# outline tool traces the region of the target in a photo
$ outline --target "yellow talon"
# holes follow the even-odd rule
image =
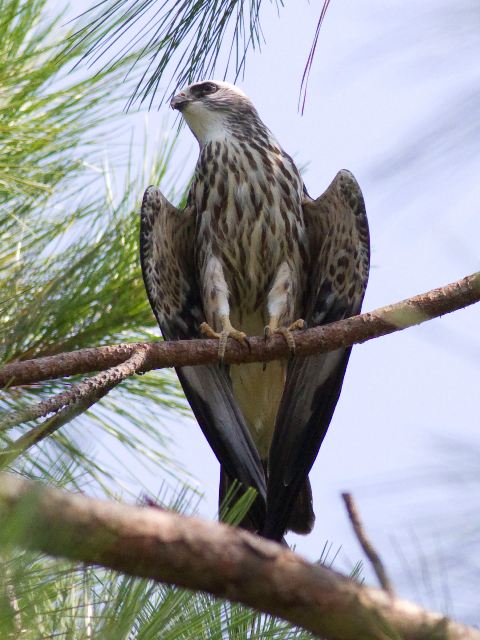
[[[223,328],[221,332],[214,331],[210,325],[205,322],[200,325],[200,330],[201,334],[207,337],[217,339],[219,340],[218,356],[222,362],[224,359],[228,338],[232,338],[245,345],[249,346],[246,333],[243,332],[236,329],[232,326],[228,317],[225,318],[222,318],[222,322]]]
[[[274,334],[279,334],[283,336],[288,346],[292,356],[295,354],[295,340],[292,332],[298,330],[305,328],[305,321],[301,319],[296,320],[287,327],[279,327],[277,319],[272,317],[269,324],[265,327],[264,334],[266,339],[270,337]]]
[[[208,323],[204,322],[200,325],[200,330],[201,334],[207,338],[213,338],[217,339],[221,338],[219,333],[214,331]]]

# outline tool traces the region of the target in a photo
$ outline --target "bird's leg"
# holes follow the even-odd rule
[[[218,355],[220,360],[223,361],[225,354],[228,338],[232,338],[245,345],[248,346],[248,341],[245,333],[234,328],[231,324],[229,316],[221,316],[222,331],[218,332],[214,331],[210,325],[205,322],[200,325],[200,332],[206,337],[218,339],[219,341]]]
[[[221,332],[215,331],[211,324],[205,322],[200,325],[200,331],[204,336],[220,340],[218,351],[219,358],[223,363],[228,339],[230,337],[250,347],[245,333],[234,328],[230,321],[229,291],[220,260],[212,254],[207,261],[205,267],[202,277],[202,284],[205,314],[212,324],[215,319],[219,319],[221,327]]]
[[[304,328],[305,324],[304,319],[299,319],[287,326],[279,326],[279,319],[282,317],[292,317],[293,313],[293,293],[296,283],[295,273],[287,262],[283,262],[280,266],[277,272],[271,289],[268,295],[268,302],[269,322],[264,331],[266,341],[272,334],[279,334],[283,336],[293,356],[295,352],[295,340],[292,332]]]

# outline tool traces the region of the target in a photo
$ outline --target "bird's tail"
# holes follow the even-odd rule
[[[312,531],[315,520],[315,515],[313,509],[312,491],[309,478],[307,477],[296,498],[287,524],[286,530],[302,535],[308,534]],[[240,527],[253,532],[258,532],[262,531],[264,519],[264,504],[262,500],[257,498],[249,511],[239,524]],[[219,495],[219,513],[225,504],[226,499],[232,489],[233,482],[226,473],[222,466],[220,472]],[[235,495],[235,500],[238,500],[242,494],[241,487]]]
[[[307,477],[296,498],[290,515],[287,524],[286,529],[295,533],[305,535],[310,533],[313,528],[315,520],[315,516],[313,508],[312,492],[309,478]]]

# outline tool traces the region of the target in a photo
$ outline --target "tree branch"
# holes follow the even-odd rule
[[[324,326],[316,327],[295,335],[296,353],[301,356],[330,351],[389,334],[424,322],[480,301],[480,271],[463,279],[448,285],[385,307]],[[142,371],[168,367],[212,363],[218,361],[218,346],[216,341],[210,339],[169,342],[135,343],[89,348],[67,353],[7,364],[0,371],[0,387],[30,384],[56,378],[101,370],[115,366],[126,360],[141,344],[146,350],[146,358]],[[251,347],[250,351],[233,340],[229,341],[225,357],[225,363],[262,362],[289,357],[289,350],[282,336],[274,336],[266,342],[260,337],[248,339]]]
[[[245,531],[156,509],[136,507],[92,499],[45,487],[9,474],[0,474],[0,514],[1,530],[5,531],[7,518],[14,517],[17,506],[22,526],[13,529],[22,532],[14,542],[20,546],[92,565],[99,565],[131,575],[143,577],[189,589],[204,591],[216,596],[239,602],[264,612],[277,616],[330,640],[383,640],[400,637],[417,640],[480,640],[480,631],[458,624],[439,614],[427,611],[412,603],[388,596],[385,592],[362,586],[326,567],[310,563],[283,546],[260,538]]]
[[[86,402],[89,406],[105,395],[110,390],[124,379],[139,370],[144,365],[146,348],[142,345],[138,345],[129,358],[124,362],[96,375],[86,379],[77,384],[72,385],[64,391],[30,406],[10,413],[0,420],[0,432],[18,425],[47,415],[51,413],[56,413],[62,409],[66,409],[72,405]]]
[[[394,589],[385,569],[383,562],[368,538],[362,525],[358,511],[352,496],[350,493],[342,493],[342,498],[345,504],[347,510],[348,516],[355,534],[364,552],[371,564],[376,575],[380,585],[390,596],[394,596]]]
[[[142,345],[138,345],[129,358],[124,362],[83,381],[66,391],[26,409],[9,415],[0,424],[0,428],[5,429],[20,422],[30,420],[57,411],[56,415],[35,427],[20,437],[7,448],[0,452],[0,467],[9,465],[24,452],[78,416],[103,397],[123,380],[133,374],[143,367],[146,356],[146,350]]]

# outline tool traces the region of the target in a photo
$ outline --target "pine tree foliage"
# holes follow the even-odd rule
[[[181,86],[209,76],[217,66],[223,66],[226,74],[231,67],[237,77],[244,71],[248,50],[260,47],[263,39],[260,20],[261,0],[252,0],[248,3],[243,0],[182,0],[178,2],[151,0],[105,0],[94,5],[85,15],[85,24],[80,27],[71,39],[73,49],[79,43],[86,48],[85,58],[92,63],[102,59],[107,67],[115,64],[125,56],[131,54],[133,48],[138,47],[134,64],[142,65],[142,73],[129,102],[149,100],[150,107],[158,90],[164,96],[170,84],[166,79],[166,70],[174,86]],[[283,5],[283,0],[270,0],[277,8]]]
[[[71,73],[72,67],[88,50],[88,41],[72,49],[61,18],[47,19],[46,0],[1,0],[0,5],[0,304],[0,363],[58,353],[67,350],[112,342],[144,340],[158,335],[143,289],[138,257],[138,201],[147,183],[171,184],[173,176],[167,169],[174,161],[174,141],[159,142],[155,159],[140,173],[128,166],[120,194],[113,192],[113,176],[103,155],[106,145],[127,158],[129,150],[115,147],[122,106],[113,97],[125,94],[125,72],[136,58],[135,52],[99,73]],[[277,620],[213,598],[118,575],[100,569],[80,567],[17,550],[14,542],[28,533],[28,508],[3,526],[0,535],[0,638],[130,639],[236,639],[248,638],[305,639],[311,636]],[[127,477],[128,460],[147,467],[168,480],[162,493],[153,498],[159,505],[194,514],[199,496],[189,488],[186,473],[175,465],[168,450],[169,435],[162,426],[162,415],[188,411],[171,373],[157,372],[127,380],[93,408],[18,458],[8,470],[52,484],[112,498],[137,496],[148,489],[138,481],[128,484],[112,465],[112,457],[120,457]],[[5,415],[64,388],[67,383],[54,381],[22,388],[15,387],[0,392],[0,410]],[[232,523],[240,521],[253,496],[247,495],[224,516]],[[0,432],[1,447],[6,447],[36,422]],[[133,87],[137,80],[133,73],[129,81]],[[169,194],[178,201],[182,192]]]
[[[144,340],[155,327],[143,288],[138,259],[138,199],[145,184],[165,179],[166,168],[172,152],[172,143],[166,144],[146,175],[128,175],[122,195],[115,202],[109,187],[111,177],[102,162],[103,148],[117,122],[107,123],[112,111],[114,90],[124,80],[122,65],[105,73],[74,79],[67,73],[78,56],[67,52],[58,20],[44,21],[45,1],[4,3],[2,26],[0,81],[1,146],[4,162],[0,195],[0,223],[1,359],[4,363],[109,342]],[[83,455],[79,435],[85,432],[96,440],[99,428],[105,437],[99,440],[109,449],[111,437],[136,453],[168,467],[160,418],[165,409],[184,406],[173,378],[169,373],[155,373],[124,383],[121,393],[111,395],[88,416],[79,419],[73,431],[60,432],[28,462],[42,472],[58,456],[76,457],[84,469],[98,480],[105,480],[107,469],[100,470],[90,455]],[[2,393],[0,406],[10,410],[56,392],[64,385],[54,382]],[[1,436],[6,443],[18,436],[18,430]]]

